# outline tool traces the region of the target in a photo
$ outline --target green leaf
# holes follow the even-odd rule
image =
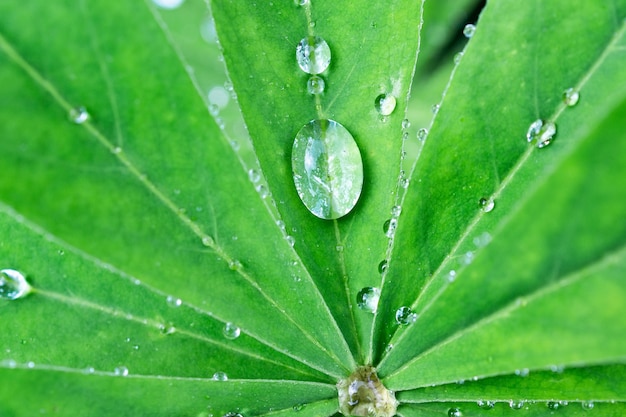
[[[399,328],[394,322],[394,309],[381,309],[377,319],[379,369],[390,389],[406,389],[476,377],[511,373],[520,368],[540,369],[555,365],[601,363],[624,359],[624,322],[625,290],[619,278],[623,273],[626,230],[622,225],[626,209],[620,196],[624,188],[623,131],[619,125],[624,116],[623,52],[626,4],[609,11],[600,3],[564,11],[556,4],[530,3],[512,16],[510,2],[490,4],[479,20],[477,29],[465,52],[413,172],[411,188],[403,205],[413,209],[400,219],[381,303],[390,306],[410,305],[419,318],[411,327]],[[556,122],[558,130],[553,144],[542,150],[526,142],[525,134],[531,122],[539,118]],[[581,93],[581,102],[569,109],[562,101],[563,91],[571,86]],[[480,198],[493,199],[496,207],[490,212],[481,211]],[[385,357],[382,350],[387,343],[394,346]],[[566,41],[574,35],[582,40],[573,44]],[[506,79],[516,80],[514,88],[507,82],[494,82]],[[594,29],[585,24],[593,15]],[[556,50],[545,46],[560,45]]]

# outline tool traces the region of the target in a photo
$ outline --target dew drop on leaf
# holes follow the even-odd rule
[[[581,404],[583,410],[590,410],[594,408],[595,406],[594,402],[592,401],[583,401]]]
[[[425,140],[428,134],[428,130],[425,128],[420,128],[417,133],[417,136],[418,140],[423,141]]]
[[[114,375],[119,376],[124,376],[124,377],[129,375],[129,371],[127,367],[123,366],[119,366],[114,369]]]
[[[233,340],[239,337],[241,332],[241,329],[237,326],[230,322],[229,322],[224,325],[223,332],[224,336],[228,339]]]
[[[289,235],[285,236],[285,239],[290,246],[293,247],[294,247],[295,243],[295,238],[293,236]]]
[[[573,88],[569,88],[564,91],[563,96],[563,101],[567,106],[571,107],[575,106],[578,102],[580,96],[578,91],[577,91]]]
[[[448,417],[462,417],[463,415],[460,409],[455,407],[456,408],[450,408],[448,411]]]
[[[388,268],[388,264],[387,260],[384,260],[379,263],[378,268],[379,273],[382,274],[386,272]]]
[[[171,296],[167,296],[166,301],[169,306],[174,307],[180,307],[182,304],[182,300],[178,298],[174,297],[170,295]]]
[[[486,410],[494,408],[495,404],[493,401],[485,400],[479,400],[477,403],[478,406],[482,409],[486,409]]]
[[[463,31],[463,35],[467,38],[471,38],[474,34],[476,29],[475,25],[471,24],[467,24],[464,28]]]
[[[408,325],[414,323],[417,319],[417,314],[412,311],[410,307],[404,306],[396,310],[395,316],[396,322],[400,325]]]
[[[375,98],[374,105],[376,110],[379,114],[383,116],[387,116],[391,114],[395,110],[396,104],[396,99],[393,95],[389,94],[381,94]]]
[[[358,292],[357,297],[357,306],[362,310],[371,313],[375,313],[377,310],[378,304],[380,297],[380,289],[373,287],[365,287]]]
[[[464,53],[462,51],[455,54],[453,59],[454,63],[454,64],[458,65],[463,57]]]
[[[323,79],[319,76],[313,75],[307,81],[307,91],[311,94],[316,95],[320,94],[324,91],[325,87],[325,83]]]
[[[212,380],[217,381],[227,381],[228,379],[228,377],[226,373],[217,371],[219,372],[215,372],[212,377]]]
[[[301,40],[296,47],[296,56],[297,62],[301,70],[309,74],[319,74],[325,71],[329,66],[331,59],[331,51],[326,41],[318,36],[309,36]]]
[[[86,122],[89,118],[90,116],[86,109],[85,108],[81,106],[82,107],[76,107],[69,110],[68,117],[70,121],[76,124],[82,124]]]
[[[256,170],[254,169],[250,169],[248,172],[248,176],[250,180],[252,183],[256,183],[260,181],[261,177],[260,173]]]
[[[479,207],[480,205],[482,211],[486,213],[490,212],[494,209],[495,205],[495,201],[492,199],[482,197],[479,201]]]
[[[0,270],[0,299],[9,300],[15,300],[25,296],[30,292],[31,288],[23,274],[18,271],[11,269]]]
[[[399,205],[395,205],[397,206],[392,207],[391,212],[392,217],[396,218],[399,217],[402,211],[402,207]]]
[[[388,238],[392,238],[394,237],[397,226],[397,219],[395,218],[391,218],[386,221],[383,225],[383,230],[385,234]]]
[[[223,417],[243,417],[242,414],[235,412],[229,412],[225,414],[224,413]]]
[[[363,166],[360,151],[351,134],[338,122],[326,119],[317,119],[309,122],[303,126],[297,134],[292,148],[292,167],[295,186],[299,197],[310,212],[321,219],[336,219],[345,215],[353,209],[359,198],[363,183]]]
[[[309,3],[309,0],[294,0],[294,4],[298,6],[303,6]]]
[[[431,109],[432,113],[435,115],[437,114],[440,108],[440,105],[438,104],[434,104]]]
[[[407,119],[403,119],[402,124],[402,129],[408,129],[411,125],[410,121]]]
[[[523,408],[525,403],[524,402],[523,400],[511,400],[509,403],[510,408],[514,410],[518,410]]]
[[[556,125],[551,122],[544,124],[544,121],[540,119],[536,119],[529,127],[526,136],[528,142],[535,144],[538,148],[542,148],[550,144],[553,138],[556,133]]]

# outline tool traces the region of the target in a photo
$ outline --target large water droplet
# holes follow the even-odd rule
[[[224,336],[228,339],[232,340],[237,338],[240,336],[241,330],[239,327],[230,322],[229,322],[225,324],[223,331]]]
[[[529,127],[526,136],[528,143],[534,143],[538,148],[542,148],[550,144],[553,138],[556,133],[556,125],[551,122],[544,124],[544,121],[540,119],[536,119]]]
[[[360,309],[367,312],[374,313],[377,311],[378,304],[380,297],[380,289],[373,287],[364,287],[357,295],[357,304]]]
[[[377,96],[374,103],[376,111],[383,116],[389,115],[395,110],[396,104],[396,99],[393,95],[389,94],[381,94]]]
[[[11,300],[15,300],[25,296],[30,292],[31,288],[21,272],[11,269],[0,270],[0,299]]]
[[[70,109],[68,115],[69,120],[77,124],[82,124],[88,120],[90,116],[86,109],[85,108],[81,106],[82,107],[78,107]]]
[[[294,182],[299,196],[306,207],[316,216],[323,219],[334,219],[344,216],[354,208],[360,195],[363,183],[363,166],[360,152],[351,134],[341,124],[332,120],[322,119],[311,121],[303,126],[297,134],[293,145],[292,156],[292,166]]]
[[[398,309],[395,314],[396,322],[400,325],[408,325],[414,323],[417,319],[417,314],[412,311],[410,307],[404,306]]]
[[[329,66],[331,58],[331,51],[326,41],[320,37],[316,36],[310,36],[301,40],[297,46],[296,51],[296,57],[298,64],[302,71],[311,74],[318,74],[324,72]]]
[[[471,38],[474,34],[476,29],[475,25],[471,24],[467,24],[464,28],[463,31],[463,35],[467,38]]]
[[[563,101],[566,105],[570,107],[574,106],[578,103],[579,99],[580,96],[578,91],[573,88],[569,88],[564,91],[563,96]]]
[[[324,91],[325,87],[325,83],[323,79],[321,77],[314,75],[309,78],[307,82],[307,91],[311,94],[316,95],[320,94]]]

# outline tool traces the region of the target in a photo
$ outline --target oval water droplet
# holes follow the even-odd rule
[[[385,222],[383,226],[383,230],[388,238],[392,238],[394,237],[397,226],[397,219],[395,218],[391,218]]]
[[[420,128],[417,133],[417,136],[418,140],[423,141],[425,140],[428,135],[428,129],[424,128]]]
[[[464,55],[464,52],[462,51],[455,54],[453,59],[454,63],[458,65],[461,61]]]
[[[495,205],[495,201],[492,199],[482,197],[479,201],[479,205],[482,211],[486,213],[490,212],[494,209]]]
[[[462,417],[463,415],[460,409],[455,407],[456,408],[450,408],[448,411],[448,417]]]
[[[595,406],[594,402],[592,401],[583,401],[581,404],[583,410],[590,410],[594,408]]]
[[[437,114],[440,108],[440,105],[438,104],[434,104],[431,109],[432,113],[435,115]]]
[[[378,270],[380,274],[384,274],[387,271],[388,267],[388,261],[386,260],[384,260],[380,262],[378,266]]]
[[[391,114],[395,110],[396,104],[396,99],[393,95],[389,94],[381,94],[377,96],[374,103],[376,111],[383,116],[387,116]]]
[[[329,66],[331,59],[331,51],[326,41],[320,37],[316,36],[309,36],[301,40],[296,47],[296,56],[297,62],[301,70],[310,74],[319,74],[325,71]]]
[[[402,129],[408,129],[411,125],[410,121],[407,119],[403,119],[402,124]]]
[[[223,332],[224,336],[228,339],[233,340],[239,337],[241,332],[241,329],[237,326],[230,322],[229,322],[224,325]]]
[[[289,235],[288,234],[285,238],[288,244],[292,247],[294,247],[295,243],[295,238],[293,236]]]
[[[226,373],[217,371],[219,372],[215,372],[212,377],[212,380],[217,381],[228,381],[228,377]]]
[[[307,82],[307,91],[311,94],[316,95],[320,94],[324,91],[325,87],[325,83],[323,79],[321,77],[314,75],[309,78]]]
[[[485,400],[479,400],[477,403],[478,406],[482,409],[486,409],[486,410],[494,408],[495,404],[493,401]]]
[[[490,243],[492,238],[489,232],[484,232],[483,233],[475,237],[473,240],[474,245],[478,248],[481,248],[486,246]]]
[[[559,402],[555,401],[549,401],[545,404],[548,408],[549,409],[554,411],[555,410],[559,410],[557,409],[561,408],[561,404]]]
[[[0,270],[0,299],[9,300],[15,300],[23,297],[31,291],[31,287],[26,280],[23,274],[16,270],[10,269]]]
[[[129,375],[129,371],[127,367],[123,366],[119,366],[114,369],[114,375],[119,376],[124,376],[124,377]]]
[[[511,409],[518,410],[523,408],[525,403],[523,400],[512,400],[508,402]]]
[[[447,279],[449,282],[453,282],[456,278],[457,273],[456,272],[455,270],[450,270],[447,275]]]
[[[294,0],[294,4],[298,6],[303,6],[309,3],[309,0]]]
[[[402,207],[399,205],[395,205],[397,206],[392,207],[391,212],[392,217],[396,217],[395,218],[399,217],[402,211]]]
[[[544,123],[544,121],[540,119],[536,119],[529,127],[526,136],[528,142],[535,144],[538,148],[542,148],[550,144],[553,138],[556,133],[556,126],[553,122]]]
[[[252,183],[256,183],[260,181],[261,177],[260,173],[256,170],[254,169],[250,169],[248,172],[248,176],[250,180]]]
[[[240,261],[236,260],[232,260],[230,261],[229,262],[229,269],[234,271],[238,271],[242,269],[242,265]]]
[[[414,323],[417,319],[417,314],[412,311],[410,307],[404,306],[396,310],[395,316],[396,322],[400,325],[408,325]]]
[[[309,211],[316,216],[323,219],[336,219],[345,215],[353,209],[359,198],[363,183],[363,166],[360,151],[351,134],[338,122],[326,119],[318,119],[311,121],[303,126],[297,134],[293,145],[292,156],[292,167],[295,186],[300,198]]]
[[[580,96],[578,91],[573,88],[567,88],[563,93],[563,101],[566,105],[570,107],[574,106],[578,103]]]
[[[476,29],[475,25],[471,24],[466,24],[463,30],[463,35],[467,38],[471,38],[474,34]]]
[[[373,287],[365,287],[358,292],[357,297],[357,306],[362,310],[371,313],[375,313],[377,310],[378,304],[380,297],[380,289]]]
[[[298,412],[305,408],[306,404],[300,403],[301,404],[297,404],[292,407],[293,411]]]
[[[70,109],[68,115],[69,120],[73,122],[73,123],[80,124],[84,123],[88,120],[90,116],[86,109],[85,108],[81,106],[82,107],[78,107]]]

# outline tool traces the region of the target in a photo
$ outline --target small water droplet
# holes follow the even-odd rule
[[[560,407],[561,409],[561,404],[559,402],[555,401],[548,401],[546,404],[547,407],[551,410],[558,410]]]
[[[325,71],[329,66],[331,59],[331,51],[326,41],[320,37],[316,36],[309,36],[301,40],[296,47],[296,56],[297,62],[301,70],[309,74],[319,74]]]
[[[74,123],[79,124],[85,123],[89,118],[90,116],[86,109],[85,108],[81,106],[82,107],[78,107],[70,109],[68,115],[69,120]]]
[[[213,241],[211,237],[207,236],[203,236],[201,241],[203,245],[209,247],[213,245]]]
[[[396,99],[393,95],[389,94],[381,94],[377,96],[374,103],[376,111],[383,116],[387,116],[391,114],[395,110],[396,104]]]
[[[26,280],[23,274],[18,271],[11,269],[0,270],[0,299],[11,300],[15,300],[24,297],[31,291],[31,287]]]
[[[354,207],[359,199],[363,183],[363,166],[360,151],[351,134],[340,123],[326,119],[318,119],[311,121],[303,126],[297,134],[293,145],[292,156],[292,169],[295,186],[300,198],[309,211],[316,216],[323,219],[337,219],[349,213]]]
[[[298,6],[303,6],[309,3],[309,0],[294,0],[294,4]]]
[[[529,127],[526,136],[528,143],[534,143],[538,148],[542,148],[550,144],[553,138],[556,133],[556,125],[551,122],[544,124],[544,121],[540,119],[536,119]]]
[[[184,3],[184,0],[153,0],[153,3],[157,6],[164,9],[169,9],[169,10],[178,8],[179,7]]]
[[[176,328],[173,326],[167,326],[164,324],[159,324],[158,328],[159,328],[160,333],[164,335],[170,335],[175,333],[176,332]]]
[[[529,375],[529,369],[527,368],[521,368],[523,369],[519,369],[515,370],[515,375],[523,377],[525,377]]]
[[[453,282],[456,278],[457,273],[456,272],[455,270],[450,270],[447,275],[447,279],[449,282]]]
[[[230,100],[230,94],[223,86],[219,85],[210,89],[207,96],[210,104],[218,107],[218,111],[221,109],[225,108],[228,104]]]
[[[344,246],[342,245],[336,245],[335,250],[336,248],[336,251],[340,253],[344,251]]]
[[[280,229],[284,232],[286,230],[286,226],[284,221],[279,219],[280,220],[276,220],[276,224],[279,228]]]
[[[380,297],[380,289],[373,287],[365,287],[358,292],[357,297],[357,306],[362,310],[371,313],[375,313],[377,310],[378,304]]]
[[[434,104],[431,109],[432,113],[435,115],[437,114],[440,108],[440,105],[438,104]]]
[[[477,403],[478,406],[482,409],[490,409],[494,408],[495,404],[493,401],[483,400],[479,400]]]
[[[573,88],[569,88],[564,91],[563,96],[563,101],[567,106],[571,107],[575,106],[578,102],[580,97],[579,92]]]
[[[378,270],[380,274],[384,274],[387,271],[388,267],[388,261],[386,260],[384,260],[380,262],[378,266]]]
[[[224,413],[223,417],[243,417],[242,414],[235,412],[229,412],[225,414]]]
[[[121,147],[117,146],[118,147],[114,147],[112,151],[114,155],[115,154],[121,154],[123,150],[122,149]]]
[[[482,197],[484,198],[480,198],[479,202],[479,206],[480,206],[482,211],[486,213],[490,212],[494,209],[495,205],[495,201],[492,199]]]
[[[311,94],[316,95],[320,94],[324,91],[325,87],[325,84],[324,79],[318,76],[314,75],[308,79],[307,84],[307,91]]]
[[[114,375],[118,376],[122,376],[124,377],[129,375],[129,371],[127,367],[121,366],[114,368]]]
[[[229,261],[229,269],[233,270],[234,271],[238,271],[242,269],[242,265],[240,261],[236,260],[233,260]]]
[[[523,400],[512,400],[508,402],[511,409],[518,410],[523,408],[525,403]]]
[[[428,129],[424,128],[420,128],[417,133],[417,136],[418,140],[423,141],[427,138],[428,134]]]
[[[217,371],[219,372],[215,372],[212,377],[212,380],[217,381],[228,381],[228,377],[226,373]]]
[[[397,226],[397,220],[396,218],[392,218],[388,220],[383,224],[383,230],[385,234],[388,238],[392,238],[394,237]]]
[[[448,411],[448,417],[462,417],[463,414],[459,408],[450,408]]]
[[[462,51],[455,54],[453,59],[454,63],[458,65],[463,57],[464,53]]]
[[[264,199],[268,197],[269,196],[269,192],[266,186],[262,184],[258,184],[255,188],[261,198]]]
[[[256,183],[260,181],[261,177],[260,173],[257,170],[253,169],[249,169],[248,174],[249,179],[252,183]]]
[[[594,408],[595,406],[594,402],[592,401],[583,401],[581,404],[583,410],[590,410]]]
[[[391,212],[392,217],[396,217],[395,218],[399,217],[402,211],[402,207],[399,205],[395,205],[397,206],[392,207]]]
[[[410,121],[407,119],[403,119],[402,124],[402,129],[408,129],[411,125]]]
[[[474,34],[476,29],[475,25],[471,24],[466,24],[463,30],[463,35],[467,38],[471,38]]]
[[[87,367],[84,371],[85,374],[94,374],[95,372],[95,368],[91,367]]]
[[[288,244],[292,247],[294,247],[295,243],[295,238],[293,236],[289,235],[288,234],[285,238]]]
[[[293,411],[298,412],[305,408],[306,404],[304,404],[300,403],[302,404],[297,404],[292,407],[293,409]]]
[[[233,340],[239,337],[241,332],[241,329],[237,326],[230,322],[229,322],[224,325],[223,332],[224,336],[228,339]]]
[[[166,299],[168,305],[172,307],[180,307],[182,304],[182,300],[173,296],[169,295]]]
[[[400,325],[408,325],[414,323],[417,319],[417,314],[412,311],[410,307],[404,306],[396,310],[395,316],[396,322]]]
[[[474,252],[470,251],[468,251],[462,256],[461,261],[460,261],[462,265],[467,265],[471,264],[474,258]]]
[[[26,367],[30,369],[36,368],[35,367],[35,363],[33,361],[29,361],[28,363],[27,361]]]

